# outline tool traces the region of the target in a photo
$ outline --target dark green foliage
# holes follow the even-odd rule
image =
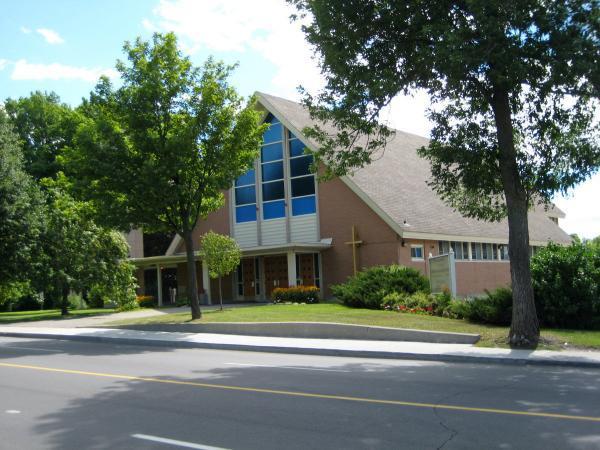
[[[18,138],[6,116],[0,108],[0,287],[8,283],[26,281],[35,270],[39,257],[39,238],[45,226],[45,208],[43,195],[33,179],[24,171],[22,151],[19,145]]]
[[[376,266],[364,270],[349,278],[346,283],[331,286],[334,296],[348,306],[375,309],[380,308],[382,300],[385,296],[393,292],[411,294],[420,291],[429,292],[429,281],[418,270],[398,265]]]
[[[486,291],[486,295],[470,299],[452,301],[447,310],[447,315],[456,318],[463,318],[472,322],[495,325],[508,325],[511,323],[512,311],[512,291],[508,288],[499,288],[492,291]]]
[[[538,252],[532,259],[531,263],[534,289],[537,307],[543,324],[550,327],[583,328],[600,327],[600,247],[592,243],[586,244],[576,243],[566,247],[552,244]]]
[[[55,177],[60,168],[58,158],[63,149],[72,145],[75,132],[80,119],[78,114],[71,109],[67,104],[61,103],[59,97],[54,93],[44,93],[37,91],[17,100],[7,99],[5,103],[5,109],[20,139],[23,146],[25,169],[31,176],[38,180],[47,177]]]

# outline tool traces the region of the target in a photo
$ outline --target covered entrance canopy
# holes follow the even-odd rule
[[[256,300],[263,299],[268,300],[273,289],[280,287],[286,287],[300,285],[315,285],[321,288],[321,269],[319,253],[331,247],[333,243],[329,240],[315,243],[294,243],[279,245],[261,246],[242,249],[242,262],[233,277],[234,287],[233,291],[237,300]],[[131,258],[132,263],[141,269],[155,269],[158,285],[156,290],[158,303],[161,307],[166,301],[163,286],[163,272],[166,267],[172,267],[186,262],[186,255],[182,253],[173,255],[165,255],[142,258]],[[209,303],[212,301],[208,268],[205,264],[200,264],[201,275],[198,275]],[[200,252],[195,251],[195,260],[201,263],[202,259]]]

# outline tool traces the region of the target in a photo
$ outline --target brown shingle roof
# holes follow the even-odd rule
[[[375,156],[371,164],[349,175],[349,179],[395,222],[402,229],[410,233],[423,233],[459,237],[498,240],[508,240],[508,228],[507,219],[492,223],[465,217],[444,203],[426,183],[431,174],[428,161],[418,156],[416,149],[429,143],[427,138],[396,130],[395,137],[389,141],[384,151]],[[267,94],[259,93],[259,101],[268,109],[297,133],[315,123],[311,119],[307,110],[300,104]],[[563,215],[561,210],[545,212],[542,207],[538,207],[529,213],[530,241],[550,241],[565,243],[570,242],[570,237],[549,218]],[[315,147],[317,143],[304,139],[307,145]],[[404,227],[404,221],[408,223],[410,227]]]

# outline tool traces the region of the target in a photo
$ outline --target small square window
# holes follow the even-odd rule
[[[417,259],[422,260],[423,258],[423,246],[421,245],[414,245],[412,246],[411,247],[411,258],[413,259]]]

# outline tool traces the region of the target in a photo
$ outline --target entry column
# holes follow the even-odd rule
[[[287,264],[288,282],[288,286],[296,286],[297,282],[297,276],[296,257],[296,253],[293,251],[287,251]]]

